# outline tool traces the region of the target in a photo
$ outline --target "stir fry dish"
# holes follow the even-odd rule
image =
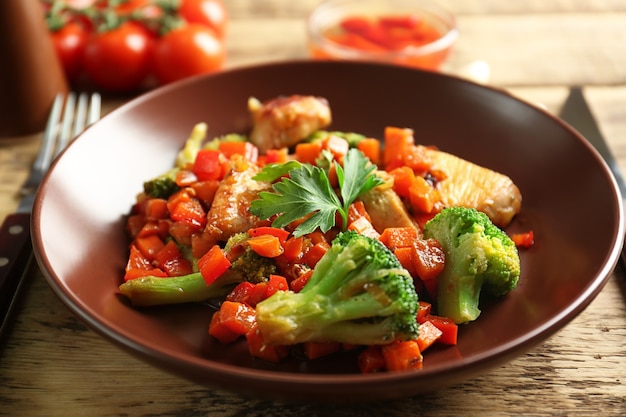
[[[248,102],[252,126],[251,131],[209,138],[206,123],[196,124],[171,169],[145,183],[125,223],[130,239],[129,258],[120,291],[136,309],[175,304],[209,302],[216,307],[207,332],[221,343],[246,343],[252,357],[277,363],[294,353],[312,360],[346,350],[356,350],[360,370],[364,373],[421,369],[424,352],[435,344],[443,347],[456,344],[459,329],[480,317],[482,297],[503,297],[517,286],[520,275],[519,249],[533,245],[532,231],[510,236],[503,230],[521,210],[521,192],[509,177],[432,147],[416,143],[411,127],[381,126],[382,138],[372,138],[358,133],[329,130],[333,118],[328,101],[321,97],[294,95],[260,101],[252,97]]]

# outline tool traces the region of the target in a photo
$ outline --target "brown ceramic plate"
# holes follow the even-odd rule
[[[519,355],[556,332],[582,311],[601,290],[618,258],[624,226],[619,195],[613,178],[597,153],[582,137],[555,117],[500,91],[443,75],[398,67],[354,63],[294,62],[239,69],[212,76],[192,79],[147,93],[106,116],[75,141],[51,169],[36,199],[33,235],[37,259],[52,289],[76,315],[105,337],[144,360],[193,381],[257,396],[310,400],[380,399],[417,394],[462,381]],[[171,167],[175,156],[195,122],[207,122],[213,135],[245,130],[249,127],[247,99],[252,96],[262,99],[296,93],[328,97],[334,116],[333,129],[355,131],[379,137],[386,125],[414,128],[418,142],[429,144],[509,175],[523,192],[523,210],[507,231],[535,231],[536,244],[522,253],[522,274],[519,287],[504,299],[486,306],[479,320],[460,329],[458,346],[427,351],[423,371],[360,375],[353,354],[306,362],[293,358],[277,366],[250,358],[244,344],[224,347],[210,340],[207,331],[212,310],[201,306],[183,306],[140,310],[129,307],[117,294],[128,252],[123,220],[144,181]]]

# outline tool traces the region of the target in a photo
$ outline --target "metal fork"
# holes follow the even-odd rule
[[[37,189],[55,158],[68,146],[71,140],[100,117],[101,98],[98,93],[82,93],[77,97],[76,93],[69,93],[66,98],[61,94],[56,97],[53,104],[44,134],[40,150],[33,164],[30,175],[20,190],[22,199],[15,213],[8,215],[0,228],[0,335],[4,332],[8,320],[27,275],[33,256],[30,234],[31,213]]]
[[[77,106],[77,94],[71,91],[65,100],[65,106],[63,107],[64,98],[63,94],[58,94],[55,98],[45,130],[40,150],[34,162],[30,175],[20,190],[21,195],[25,197],[32,194],[34,199],[34,193],[45,175],[53,160],[68,146],[71,141],[87,127],[99,119],[101,110],[101,97],[99,93],[91,93],[90,98],[88,93],[80,93]]]

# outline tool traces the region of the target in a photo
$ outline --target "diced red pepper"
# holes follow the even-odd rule
[[[214,245],[205,255],[198,259],[198,267],[201,274],[206,281],[207,285],[211,285],[216,280],[231,267],[231,262],[227,259],[223,250],[219,245]]]
[[[229,301],[245,303],[253,307],[257,307],[255,306],[266,297],[267,291],[267,283],[263,282],[259,283],[243,282],[239,284],[230,292],[226,298]]]
[[[426,320],[431,322],[437,328],[442,331],[442,334],[437,342],[450,345],[457,345],[458,325],[448,318],[434,315],[427,315]]]
[[[534,232],[531,230],[527,232],[515,233],[510,236],[513,241],[518,248],[527,248],[531,247],[534,243]]]
[[[286,262],[290,263],[294,263],[300,260],[302,255],[302,251],[304,246],[304,239],[301,235],[300,237],[291,237],[286,240],[283,244],[284,251],[282,255]]]
[[[288,291],[289,287],[288,283],[285,277],[278,275],[273,274],[269,277],[265,294],[265,298],[268,298],[274,294],[279,291]]]
[[[146,201],[145,206],[145,215],[147,220],[156,220],[167,219],[169,214],[167,206],[167,200],[158,198],[151,198]]]
[[[223,153],[226,158],[230,159],[234,155],[239,155],[244,156],[245,159],[251,162],[256,162],[258,159],[258,149],[253,143],[246,141],[221,141],[219,144],[219,151]]]
[[[303,255],[302,260],[305,264],[312,268],[314,268],[317,263],[324,255],[328,250],[330,248],[330,244],[325,241],[321,241],[316,243],[309,247]]]
[[[197,154],[192,169],[192,171],[200,181],[221,179],[224,176],[221,152],[213,149],[202,149]]]
[[[313,269],[309,269],[309,270],[301,275],[297,278],[293,279],[290,283],[290,289],[295,292],[299,292],[306,284],[309,280],[313,272]]]
[[[150,261],[154,260],[154,256],[166,245],[161,238],[157,235],[153,235],[141,236],[135,239],[134,244],[144,257]]]
[[[221,323],[220,317],[219,310],[214,313],[211,319],[209,326],[208,333],[215,338],[220,342],[224,344],[229,344],[234,342],[239,339],[241,335],[236,333],[226,326]]]
[[[138,233],[137,232],[136,238],[149,236],[150,235],[156,235],[163,239],[167,238],[169,234],[169,228],[170,224],[169,220],[163,219],[161,220],[151,220],[146,222]]]
[[[155,256],[154,259],[158,267],[164,271],[170,276],[180,276],[189,274],[193,272],[191,262],[183,256],[175,242],[170,239],[165,245]]]
[[[206,225],[207,221],[206,213],[199,200],[195,199],[191,199],[188,201],[181,201],[172,208],[170,216],[173,221],[178,222],[184,222],[198,229],[202,228]]]
[[[230,301],[224,301],[216,313],[219,317],[220,324],[241,337],[253,328],[256,318],[256,310],[248,304]]]
[[[428,316],[430,315],[432,308],[432,304],[428,302],[419,299],[418,304],[418,310],[416,319],[418,323],[422,323],[426,321]]]

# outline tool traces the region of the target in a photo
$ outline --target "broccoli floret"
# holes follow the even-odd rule
[[[166,199],[181,188],[176,183],[176,175],[179,170],[178,168],[174,168],[151,180],[144,182],[143,186],[145,194],[151,197]]]
[[[269,280],[269,275],[277,273],[277,265],[273,259],[261,256],[254,252],[249,245],[246,245],[246,240],[250,237],[248,233],[242,232],[234,235],[229,238],[224,248],[232,262],[229,272],[240,276],[240,281],[246,281],[254,283],[264,282]]]
[[[424,236],[438,240],[446,256],[444,269],[438,278],[437,306],[439,315],[445,316],[460,324],[475,320],[480,315],[479,302],[481,290],[492,296],[498,297],[506,294],[517,286],[521,268],[518,251],[514,243],[506,233],[493,224],[487,215],[474,209],[459,207],[450,207],[444,209],[425,225]]]
[[[411,276],[400,264],[396,257],[380,241],[349,231],[341,233],[334,239],[330,248],[317,264],[308,283],[297,293],[290,291],[279,291],[257,305],[257,319],[258,327],[266,343],[280,345],[291,345],[308,341],[334,341],[362,345],[387,344],[397,340],[410,340],[418,337],[418,328],[416,317],[418,298]]]
[[[212,283],[208,286],[200,272],[194,272],[186,275],[175,277],[162,277],[148,276],[127,281],[119,287],[121,293],[130,299],[131,303],[136,306],[149,306],[198,302],[203,302],[213,298],[223,298],[238,284],[245,281],[256,283],[268,281],[270,274],[276,273],[277,267],[272,259],[263,257],[255,253],[245,242],[250,237],[246,232],[235,235],[229,239],[224,249],[231,260],[231,267]],[[195,263],[193,269],[198,269]]]

